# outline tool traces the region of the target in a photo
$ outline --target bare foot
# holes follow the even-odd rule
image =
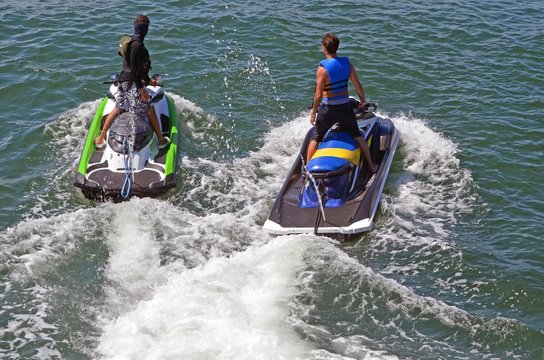
[[[159,140],[159,144],[158,148],[161,149],[163,149],[167,147],[170,143],[170,139],[167,137],[163,137],[162,140],[163,141]]]
[[[105,142],[103,138],[99,137],[94,140],[95,146],[97,148],[103,148],[105,146]]]

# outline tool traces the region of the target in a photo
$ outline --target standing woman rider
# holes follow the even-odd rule
[[[322,39],[322,50],[326,57],[325,60],[320,61],[316,74],[317,82],[310,119],[310,123],[316,127],[316,134],[308,146],[306,162],[310,160],[316,151],[319,143],[323,138],[325,134],[335,123],[339,122],[344,130],[351,135],[360,147],[366,163],[371,173],[377,172],[377,167],[372,161],[368,145],[361,135],[354,113],[349,102],[348,87],[348,79],[352,82],[360,98],[359,108],[363,108],[365,104],[365,94],[356,72],[348,57],[338,57],[336,53],[340,42],[336,35],[327,32]]]
[[[170,141],[168,137],[163,136],[153,107],[149,103],[149,95],[144,86],[146,84],[156,85],[156,81],[149,79],[149,71],[151,68],[151,63],[149,53],[143,42],[148,30],[150,21],[148,17],[144,15],[138,15],[134,21],[134,32],[129,43],[128,50],[124,55],[123,60],[123,68],[119,76],[119,82],[118,91],[115,96],[116,106],[108,115],[105,121],[101,132],[99,136],[95,141],[96,148],[102,148],[105,144],[104,140],[114,118],[116,117],[120,110],[133,112],[144,118],[148,119],[158,139],[160,149],[164,148],[169,145]]]

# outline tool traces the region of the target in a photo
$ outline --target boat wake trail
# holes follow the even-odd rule
[[[281,142],[269,139],[263,149],[252,153],[246,158],[224,163],[203,159],[190,160],[184,157],[182,167],[189,190],[172,196],[168,203],[149,199],[136,199],[114,206],[122,213],[140,213],[138,218],[121,216],[118,221],[129,221],[124,227],[133,229],[127,233],[118,231],[108,240],[108,244],[124,244],[124,249],[118,247],[109,257],[120,261],[110,261],[106,272],[111,288],[108,292],[110,301],[121,306],[111,306],[104,312],[100,326],[103,331],[97,351],[106,358],[114,358],[118,353],[130,358],[165,357],[169,356],[189,358],[251,358],[258,354],[271,359],[280,357],[301,358],[311,348],[296,334],[289,322],[291,300],[297,292],[297,273],[304,268],[303,253],[308,242],[295,238],[271,238],[260,229],[267,212],[266,205],[273,200],[273,193],[280,184],[294,150]],[[159,254],[159,259],[154,258],[154,266],[132,266],[142,261],[124,254],[131,250],[137,240],[135,254]],[[120,281],[117,274],[127,272],[130,268],[144,278],[144,282]],[[150,234],[154,242],[148,242],[145,236],[140,241],[131,236],[133,232]],[[135,289],[139,294],[125,299],[126,287]],[[268,137],[285,137],[285,129],[271,132]],[[148,216],[153,226],[142,225]],[[295,122],[286,127],[300,127]],[[287,131],[291,134],[302,133],[295,131]]]
[[[386,209],[396,214],[395,220],[397,225],[408,232],[413,233],[415,237],[435,236],[446,237],[449,233],[448,228],[457,221],[463,213],[472,211],[475,202],[473,190],[474,184],[468,170],[462,168],[457,157],[458,149],[456,144],[430,128],[421,120],[402,116],[395,119],[396,124],[401,129],[402,153],[403,158],[401,162],[403,169],[402,174],[397,174],[394,186],[396,194],[384,203]]]
[[[148,300],[139,302],[134,309],[105,324],[98,351],[106,358],[126,357],[131,358],[254,358],[255,354],[263,354],[260,358],[298,358],[306,351],[307,345],[300,340],[287,320],[289,316],[288,302],[297,292],[295,275],[302,265],[301,259],[304,252],[304,245],[291,239],[276,239],[265,245],[248,248],[229,257],[213,257],[200,266],[180,272],[171,271],[166,282],[156,287]]]
[[[457,155],[459,151],[456,144],[430,128],[423,120],[400,116],[394,119],[401,132],[400,158],[394,162],[390,185],[382,201],[382,224],[372,236],[372,245],[364,251],[372,258],[380,263],[382,274],[388,274],[408,285],[423,286],[428,294],[438,295],[442,291],[448,291],[452,289],[463,295],[476,294],[483,283],[475,281],[471,285],[466,282],[468,269],[464,260],[458,236],[452,229],[462,226],[463,218],[467,215],[481,210],[476,193],[476,187],[468,170],[462,168]],[[440,272],[441,276],[437,277],[436,272]]]

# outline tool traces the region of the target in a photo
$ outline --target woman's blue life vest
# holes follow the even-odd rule
[[[319,62],[319,66],[322,66],[326,71],[330,81],[324,86],[324,91],[331,92],[334,94],[348,91],[348,81],[350,77],[351,69],[350,61],[348,57],[332,57],[334,58],[325,59]],[[332,105],[339,104],[343,104],[349,102],[349,96],[347,94],[329,97],[324,97],[322,100],[323,103]]]

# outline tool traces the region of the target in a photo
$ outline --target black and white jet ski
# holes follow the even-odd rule
[[[167,148],[159,149],[155,135],[148,121],[133,113],[127,112],[122,113],[115,118],[107,134],[106,145],[102,148],[96,148],[94,141],[99,135],[105,119],[115,106],[115,94],[118,90],[116,75],[112,75],[107,83],[111,84],[107,95],[100,104],[90,125],[78,167],[74,185],[82,189],[84,196],[90,199],[103,201],[109,199],[116,201],[128,199],[132,196],[147,197],[157,196],[176,186],[176,174],[179,142],[180,144],[179,123],[175,106],[171,97],[166,94],[161,86],[145,86],[153,104],[163,135],[169,137],[171,142]],[[153,79],[158,82],[163,78],[159,75],[154,75]]]
[[[341,131],[337,124],[327,132],[311,160],[305,159],[309,142],[315,129],[309,130],[294,164],[281,188],[270,214],[264,225],[264,229],[270,233],[279,235],[286,234],[308,233],[321,234],[343,239],[348,239],[362,232],[371,231],[383,189],[399,139],[399,134],[394,124],[390,119],[379,117],[374,113],[376,106],[371,103],[367,110],[358,109],[359,101],[351,97],[350,101],[353,107],[361,134],[367,142],[374,163],[378,165],[377,174],[371,174],[363,162],[363,157],[356,142],[347,132]]]

